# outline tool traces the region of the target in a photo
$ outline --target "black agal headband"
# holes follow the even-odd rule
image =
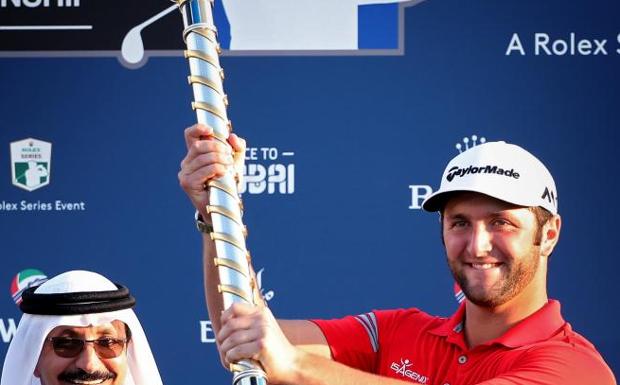
[[[24,313],[40,315],[71,315],[100,313],[121,310],[130,308],[135,305],[135,299],[130,294],[127,288],[119,284],[115,284],[118,290],[86,292],[60,293],[52,293],[48,294],[34,293],[38,286],[30,288],[23,292],[20,308]]]

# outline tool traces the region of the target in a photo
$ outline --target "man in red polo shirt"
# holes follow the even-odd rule
[[[235,304],[223,312],[217,289],[217,275],[212,261],[215,256],[214,245],[207,233],[204,237],[206,291],[210,316],[217,334],[218,345],[224,365],[249,358],[259,361],[265,369],[271,384],[326,385],[402,384],[463,385],[475,384],[496,385],[520,384],[529,385],[616,385],[613,373],[591,343],[574,331],[561,315],[559,302],[548,299],[546,288],[547,262],[558,240],[562,223],[557,211],[557,194],[553,178],[545,166],[531,154],[520,147],[502,142],[491,142],[474,147],[455,157],[445,169],[439,190],[422,203],[426,211],[440,211],[448,265],[467,298],[455,314],[447,319],[429,315],[417,309],[377,311],[338,320],[276,321],[269,309]],[[205,207],[208,201],[203,187],[206,180],[221,175],[224,169],[234,163],[230,150],[210,139],[211,129],[194,125],[186,131],[187,154],[179,174],[180,182],[205,222],[209,220]],[[244,141],[232,135],[229,141],[235,152],[244,151]]]

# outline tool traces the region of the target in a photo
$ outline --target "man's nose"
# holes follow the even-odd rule
[[[480,223],[473,226],[471,237],[469,243],[469,247],[470,255],[474,257],[480,257],[487,256],[492,249],[492,235],[489,231],[484,223]]]
[[[82,350],[79,355],[75,363],[77,367],[87,372],[91,373],[101,368],[103,364],[102,363],[95,350],[93,343],[89,343],[87,342]]]

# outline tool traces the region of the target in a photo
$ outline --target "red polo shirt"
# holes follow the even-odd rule
[[[336,320],[313,320],[323,332],[330,346],[333,359],[346,365],[369,372],[417,384],[434,385],[468,385],[473,384],[496,385],[616,385],[613,374],[593,345],[575,331],[562,319],[559,301],[551,300],[542,308],[513,327],[500,337],[471,349],[467,347],[463,331],[464,302],[451,318],[442,318],[429,315],[417,309],[395,310],[382,310]]]

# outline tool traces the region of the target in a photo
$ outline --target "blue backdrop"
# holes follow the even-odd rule
[[[270,308],[281,318],[335,317],[380,308],[416,306],[434,314],[449,315],[457,308],[439,236],[437,216],[419,210],[415,192],[437,187],[445,164],[457,153],[455,145],[472,136],[518,143],[546,162],[556,180],[564,224],[561,239],[549,265],[549,293],[562,302],[565,318],[598,347],[616,374],[620,369],[620,338],[614,323],[620,314],[616,294],[617,240],[613,234],[620,211],[614,205],[619,192],[616,167],[619,142],[620,102],[620,4],[614,0],[484,1],[430,0],[404,9],[404,55],[376,56],[336,55],[249,56],[231,55],[221,58],[227,75],[225,86],[231,102],[229,113],[237,132],[249,140],[248,167],[258,174],[244,192],[248,241],[265,293],[271,293]],[[16,273],[31,266],[51,275],[77,268],[97,271],[129,286],[138,301],[136,310],[145,328],[166,385],[182,385],[203,377],[210,383],[226,383],[231,377],[221,366],[207,326],[202,283],[200,236],[194,228],[192,207],[178,185],[176,174],[184,154],[183,129],[193,123],[187,62],[181,57],[152,57],[141,69],[126,69],[114,58],[0,58],[0,202],[52,203],[54,210],[1,210],[0,281],[7,288],[0,300],[0,359],[5,355],[12,328],[21,315],[9,296],[9,284]],[[30,192],[12,185],[10,143],[31,137],[53,143],[49,185]],[[283,186],[259,172],[279,163],[287,168],[287,181]],[[592,49],[570,55],[570,36],[591,41]],[[84,203],[84,211],[55,210],[55,201]],[[507,53],[517,35],[523,47]]]

